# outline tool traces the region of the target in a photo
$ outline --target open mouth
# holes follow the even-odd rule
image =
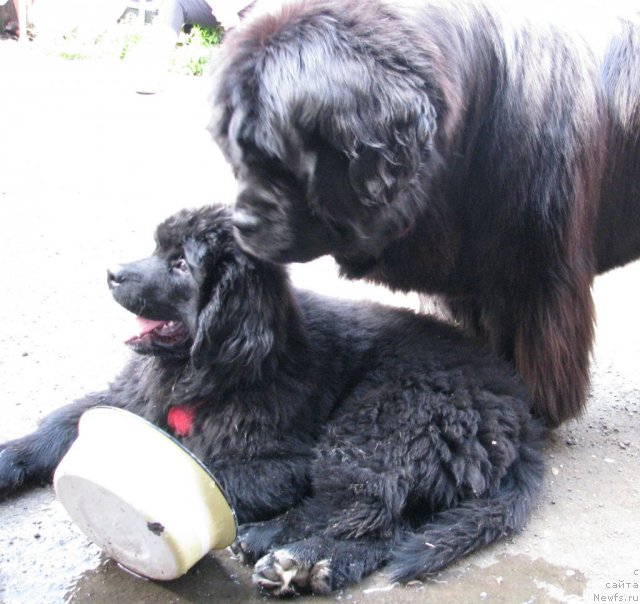
[[[170,347],[182,344],[187,340],[189,336],[187,328],[185,324],[179,321],[157,321],[137,316],[136,319],[138,324],[139,330],[137,334],[127,339],[125,343],[135,349],[147,349],[154,345],[159,345],[163,347]]]

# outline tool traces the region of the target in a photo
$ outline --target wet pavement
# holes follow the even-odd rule
[[[127,353],[121,343],[129,334],[129,317],[109,299],[104,269],[111,264],[145,255],[153,248],[152,231],[158,221],[179,208],[233,199],[234,181],[205,130],[207,81],[172,76],[164,92],[154,96],[135,95],[127,68],[117,62],[61,61],[9,42],[0,42],[0,251],[3,287],[0,309],[0,442],[25,433],[45,414],[90,390],[101,388],[119,369]],[[389,585],[382,572],[353,588],[316,600],[376,603],[457,602],[584,602],[640,600],[640,318],[640,265],[636,264],[598,279],[595,288],[599,325],[593,368],[593,386],[587,414],[557,431],[548,450],[549,470],[543,493],[529,526],[521,535],[462,561],[433,579],[404,586]],[[146,581],[128,573],[106,558],[71,524],[50,489],[41,489],[0,503],[0,603],[110,602],[258,602],[247,570],[225,552],[210,553],[182,579],[166,583]],[[332,263],[326,259],[293,268],[294,280],[305,286],[347,297],[371,297],[415,306],[416,297],[397,297],[363,284],[338,281]]]

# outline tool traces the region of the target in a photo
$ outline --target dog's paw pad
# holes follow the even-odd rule
[[[305,563],[283,548],[273,552],[260,559],[255,566],[253,576],[253,582],[266,594],[279,597],[295,595],[305,591],[321,594],[330,592],[331,574],[330,564],[326,559],[314,564]]]

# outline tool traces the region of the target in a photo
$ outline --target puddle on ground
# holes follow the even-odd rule
[[[587,584],[587,579],[584,574],[576,569],[551,564],[541,558],[534,559],[522,554],[514,555],[502,554],[496,557],[496,562],[483,568],[470,566],[460,583],[460,589],[465,589],[464,584],[468,584],[465,591],[469,592],[470,585],[478,597],[492,603],[534,602],[579,602]]]
[[[164,604],[195,603],[213,601],[229,604],[264,604],[265,598],[258,595],[251,581],[251,570],[237,562],[226,550],[208,554],[182,578],[168,582],[153,582],[130,574],[104,555],[79,532],[46,488],[22,498],[0,503],[0,601],[4,604],[23,604],[28,601],[43,604],[95,604],[121,602]],[[493,557],[490,552],[469,558],[432,579],[403,586],[389,584],[383,573],[377,573],[362,583],[324,598],[299,598],[299,602],[349,602],[355,604],[425,604],[489,602],[493,604],[579,602],[587,584],[586,577],[576,569],[552,565],[541,558],[533,559],[524,554],[510,555],[499,550]]]
[[[356,586],[342,595],[342,599],[355,603],[382,604],[441,604],[445,602],[506,604],[523,603],[582,603],[582,596],[587,584],[587,579],[583,573],[575,569],[553,565],[540,558],[534,559],[522,554],[510,555],[505,553],[496,556],[493,561],[481,566],[474,562],[473,557],[441,573],[434,578],[420,582],[413,582],[406,586],[388,586],[378,577],[371,579],[361,587]]]
[[[389,585],[382,574],[378,573],[360,585],[333,594],[322,600],[374,604],[423,604],[449,602],[508,604],[533,602],[564,603],[581,602],[587,579],[579,570],[551,565],[542,559],[532,559],[527,556],[501,554],[489,566],[481,567],[470,562],[440,574],[437,578],[422,582],[413,582],[407,586]],[[207,556],[186,575],[178,580],[167,582],[148,581],[127,573],[112,561],[104,558],[96,568],[83,573],[66,594],[64,601],[73,604],[89,602],[96,604],[111,604],[115,601],[143,603],[168,603],[216,601],[232,604],[264,602],[251,585],[250,571],[231,558],[227,552],[218,552]]]
[[[94,569],[85,571],[68,590],[64,598],[64,602],[74,604],[90,602],[97,604],[113,604],[113,602],[159,603],[202,602],[221,602],[232,604],[263,600],[256,595],[250,580],[248,569],[244,569],[224,551],[206,556],[185,575],[177,580],[163,582],[147,580],[129,572],[113,561],[103,556],[99,565]]]

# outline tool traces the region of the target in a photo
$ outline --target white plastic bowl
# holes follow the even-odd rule
[[[60,463],[54,475],[54,487],[58,498],[72,519],[90,539],[126,568],[151,579],[168,580],[180,577],[209,551],[226,547],[235,539],[237,526],[235,515],[214,478],[197,458],[165,432],[135,414],[113,407],[95,407],[84,413],[79,421],[79,436]]]

